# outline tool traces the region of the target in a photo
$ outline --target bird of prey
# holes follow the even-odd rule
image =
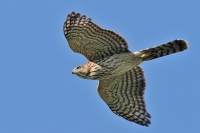
[[[147,112],[145,103],[144,98],[144,93],[146,85],[143,70],[139,65],[143,62],[147,61],[171,54],[182,51],[188,48],[187,41],[183,40],[174,40],[159,46],[154,47],[134,52],[132,52],[128,49],[128,45],[125,39],[118,34],[110,30],[104,29],[95,24],[90,18],[86,19],[86,16],[79,13],[72,12],[72,13],[68,15],[63,27],[64,35],[68,42],[70,48],[75,52],[79,53],[83,55],[88,59],[88,63],[77,67],[72,70],[72,73],[82,78],[87,79],[100,80],[97,89],[100,96],[103,100],[108,106],[111,110],[115,114],[122,117],[127,120],[144,126],[148,126],[151,123],[149,119],[151,118],[150,114]]]

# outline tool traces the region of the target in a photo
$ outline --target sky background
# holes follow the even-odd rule
[[[161,0],[131,0],[103,0],[99,1],[95,0],[75,0],[71,1],[67,0],[36,0],[32,1],[20,0],[1,0],[0,5],[0,133],[200,133],[200,68],[200,1],[196,0],[169,0],[165,1]],[[72,52],[64,36],[62,27],[67,15],[73,11],[78,12],[92,19],[95,23],[104,28],[112,30],[123,36],[128,43],[131,51],[136,51],[165,43],[175,39],[184,39],[188,41],[190,47],[186,51],[143,63],[141,66],[144,68],[147,86],[145,93],[145,98],[148,112],[152,115],[151,121],[153,123],[148,127],[141,126],[123,119],[113,114],[107,106],[101,99],[96,90],[99,81],[85,80],[71,74],[72,69],[77,66],[88,62],[82,55]]]

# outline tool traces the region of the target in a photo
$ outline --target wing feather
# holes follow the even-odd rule
[[[99,81],[98,92],[101,97],[107,104],[112,111],[116,114],[128,120],[144,126],[148,126],[151,123],[149,119],[151,117],[149,113],[146,110],[145,102],[143,96],[146,84],[145,83],[144,74],[142,69],[140,66],[136,66],[136,67],[122,75],[118,77],[114,77],[110,79],[106,79],[102,80]]]
[[[63,30],[65,36],[68,41],[70,48],[75,52],[82,54],[90,61],[98,60],[108,56],[125,52],[130,52],[128,49],[128,45],[126,41],[121,36],[114,32],[109,30],[103,29],[94,23],[92,22],[90,18],[86,20],[86,16],[85,15],[81,16],[79,13],[71,12],[73,13],[69,14],[64,24]]]

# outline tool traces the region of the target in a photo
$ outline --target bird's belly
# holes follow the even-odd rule
[[[140,58],[134,57],[135,56],[131,53],[124,53],[122,54],[118,54],[114,55],[102,60],[98,63],[97,63],[100,67],[99,71],[98,73],[103,76],[101,76],[101,79],[110,78],[108,77],[118,76],[130,70],[141,63],[143,61]]]

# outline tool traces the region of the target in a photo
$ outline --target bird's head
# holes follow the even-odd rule
[[[79,66],[75,68],[72,70],[72,74],[76,74],[78,76],[82,78],[87,78],[88,74],[89,73],[85,70],[87,69],[84,69],[84,65],[80,65],[82,66]]]

